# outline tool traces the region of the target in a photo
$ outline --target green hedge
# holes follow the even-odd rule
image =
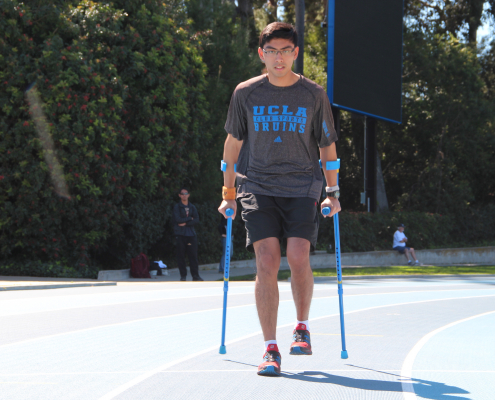
[[[355,252],[381,250],[390,250],[392,246],[392,238],[398,223],[404,223],[409,240],[408,244],[417,249],[423,249],[495,245],[491,232],[495,232],[495,205],[480,210],[472,211],[468,214],[456,217],[443,215],[417,212],[395,212],[380,214],[345,212],[339,213],[342,252]],[[200,264],[216,263],[220,261],[222,250],[220,236],[217,229],[219,221],[218,204],[214,203],[195,204],[200,216],[200,223],[196,228],[199,244],[198,255]],[[98,271],[96,267],[80,269],[65,265],[59,261],[44,262],[40,261],[27,261],[23,262],[8,260],[0,264],[0,275],[54,276],[65,277],[82,277],[95,278]],[[151,246],[146,251],[152,261],[161,259],[171,268],[176,268],[175,249],[175,241],[171,219],[168,217],[167,223],[160,227],[161,237]],[[234,241],[234,252],[232,260],[250,259],[254,256],[245,249],[245,231],[244,224],[239,215],[233,223]],[[321,218],[317,250],[334,251],[333,220]],[[99,263],[99,269],[121,269],[130,267],[129,263],[123,263],[113,256]],[[174,203],[169,203],[167,212],[169,216]]]
[[[121,265],[127,265],[131,257],[148,250],[161,234],[170,216],[170,200],[185,179],[193,179],[200,171],[199,151],[209,142],[200,125],[207,119],[204,95],[206,69],[200,54],[201,45],[187,29],[171,19],[162,2],[154,0],[142,1],[117,0],[109,3],[86,1],[49,1],[23,2],[12,0],[0,0],[0,161],[0,261],[5,265],[32,265],[19,272],[40,274],[39,265],[55,266],[61,263],[83,275],[112,260]],[[50,177],[53,166],[44,159],[44,153],[33,116],[24,93],[30,87],[39,94],[42,104],[30,104],[42,109],[68,188],[70,198],[58,196]]]
[[[393,235],[399,222],[406,225],[405,233],[409,239],[408,244],[418,250],[423,249],[495,245],[495,241],[491,232],[495,232],[495,206],[490,206],[479,210],[472,210],[464,215],[454,216],[417,212],[366,213],[344,212],[339,213],[342,252],[356,252],[386,250],[392,249]],[[219,204],[214,203],[196,204],[200,217],[200,223],[196,228],[199,244],[198,255],[200,264],[214,263],[220,260],[222,250],[220,236],[217,230],[219,215],[217,209]],[[170,267],[175,267],[175,245],[172,226],[169,220],[162,239],[148,252],[152,258],[164,260]],[[233,223],[234,241],[234,249],[233,260],[251,259],[254,255],[245,249],[245,227],[239,214]],[[333,219],[321,218],[317,250],[334,251],[334,234]]]

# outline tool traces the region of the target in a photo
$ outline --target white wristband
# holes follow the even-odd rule
[[[326,193],[330,193],[332,192],[339,191],[339,187],[337,184],[336,186],[328,187],[327,185],[325,189]]]

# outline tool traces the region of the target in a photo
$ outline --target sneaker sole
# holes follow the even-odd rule
[[[277,377],[281,375],[279,371],[276,370],[274,366],[266,366],[263,370],[259,370],[257,373],[258,375],[265,376],[272,376]]]
[[[303,350],[303,348],[299,346],[295,346],[290,349],[290,355],[312,355],[312,351],[310,349],[309,353],[307,350]]]

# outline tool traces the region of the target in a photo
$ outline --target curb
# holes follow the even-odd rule
[[[348,280],[371,279],[393,279],[416,278],[426,279],[445,278],[453,278],[451,277],[460,278],[487,277],[495,277],[495,274],[446,274],[424,275],[418,275],[410,274],[408,275],[362,275],[358,276],[354,275],[350,276],[343,276],[342,279],[343,281]],[[337,277],[314,277],[315,284],[318,281],[322,282],[325,281],[337,281]],[[290,277],[286,280],[290,283]]]
[[[18,286],[6,286],[0,287],[0,291],[24,290],[31,290],[52,289],[67,288],[80,287],[84,287],[107,286],[115,286],[118,284],[115,282],[107,282],[103,283],[98,283],[64,284],[40,285]]]

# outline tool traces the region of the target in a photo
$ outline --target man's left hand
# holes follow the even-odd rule
[[[328,207],[332,208],[330,214],[326,215],[324,215],[325,219],[327,217],[331,217],[336,213],[341,211],[341,208],[339,200],[335,198],[329,198],[327,197],[321,204],[321,211],[324,207]]]

